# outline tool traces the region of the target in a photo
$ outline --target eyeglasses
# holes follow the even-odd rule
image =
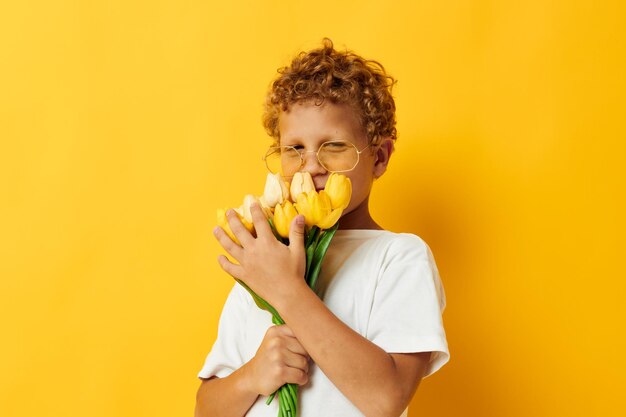
[[[305,151],[294,146],[282,146],[270,147],[263,158],[270,173],[278,173],[282,176],[286,177],[290,177],[300,170],[304,164],[304,155],[308,153],[315,153],[320,164],[326,171],[339,173],[350,171],[355,168],[359,161],[361,153],[370,146],[369,144],[361,150],[357,149],[355,145],[350,142],[344,141],[329,141],[322,144],[317,151]]]

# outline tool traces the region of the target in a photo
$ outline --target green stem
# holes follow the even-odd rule
[[[287,384],[287,388],[289,389],[291,395],[292,401],[293,399],[294,410],[298,410],[298,386],[295,384]]]
[[[279,393],[278,397],[279,403],[279,410],[278,417],[285,417],[285,413],[284,400]],[[279,390],[275,391],[278,392],[278,391]]]
[[[292,415],[295,410],[295,404],[293,403],[293,399],[290,392],[288,388],[287,389],[288,384],[284,384],[280,389],[279,396],[284,399],[284,403],[288,415]]]
[[[321,264],[330,244],[330,243],[336,232],[338,227],[338,223],[331,228],[325,231],[318,244],[315,250],[312,263],[313,266],[308,280],[309,287],[315,291],[316,287],[316,283],[321,269]]]
[[[250,294],[258,307],[263,310],[270,312],[273,317],[273,321],[276,320],[279,322],[274,324],[284,324],[284,320],[283,320],[278,312],[266,301],[262,298],[258,296],[255,292],[242,281],[236,278],[235,278],[237,282],[245,288]]]
[[[309,280],[311,269],[311,265],[313,260],[313,256],[315,251],[315,244],[312,244],[306,247],[306,262],[305,279],[307,283],[308,284],[309,284]]]
[[[315,226],[313,226],[309,232],[306,239],[305,246],[309,246],[314,239],[316,239],[320,231],[319,227]]]

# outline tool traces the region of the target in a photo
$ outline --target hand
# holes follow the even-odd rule
[[[308,383],[309,356],[286,324],[280,326],[273,326],[268,329],[262,342],[254,357],[244,366],[249,382],[249,390],[262,395],[268,396],[287,383],[302,385]]]
[[[306,261],[304,246],[304,218],[300,215],[296,216],[292,222],[290,229],[289,246],[285,245],[276,239],[261,209],[257,203],[252,203],[251,211],[256,237],[251,234],[243,225],[232,209],[227,212],[229,226],[241,245],[234,242],[221,227],[216,227],[213,232],[220,244],[237,263],[233,263],[225,255],[220,255],[218,261],[221,267],[232,276],[243,281],[261,297],[276,307],[280,300],[284,300],[294,294],[298,286],[308,288],[304,280]]]

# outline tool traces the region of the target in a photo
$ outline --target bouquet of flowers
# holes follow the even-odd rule
[[[338,226],[338,220],[350,201],[352,189],[350,180],[344,175],[333,173],[329,176],[324,190],[316,191],[312,178],[308,172],[296,172],[289,185],[279,174],[268,174],[263,196],[245,195],[242,206],[234,209],[242,223],[253,234],[254,230],[250,207],[255,200],[259,202],[276,238],[284,244],[288,244],[289,228],[292,221],[298,214],[303,214],[305,221],[305,239],[306,266],[304,278],[310,288],[316,291],[316,284],[324,257]],[[298,406],[298,386],[294,384],[286,384],[278,389],[279,410],[278,417],[296,417]],[[276,309],[257,294],[241,280],[236,280],[249,292],[258,307],[269,312],[275,325],[281,325],[285,323]],[[234,242],[238,242],[226,219],[226,210],[220,209],[217,216],[219,224]],[[277,392],[274,392],[265,403],[270,404]]]

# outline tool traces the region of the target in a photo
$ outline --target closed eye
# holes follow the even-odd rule
[[[347,143],[342,141],[334,141],[330,142],[326,142],[324,145],[325,148],[332,149],[346,149],[347,147],[351,145]]]

